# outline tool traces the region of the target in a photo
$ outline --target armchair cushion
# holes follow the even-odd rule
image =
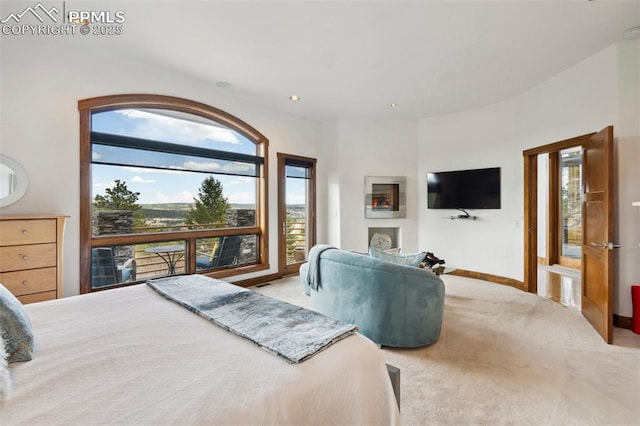
[[[207,256],[198,256],[196,259],[196,265],[198,269],[203,268],[201,269],[206,269],[214,267],[213,266],[213,261],[210,260],[210,255],[205,255]]]
[[[370,247],[369,252],[370,256],[389,262],[416,267],[420,265],[423,262],[427,252],[421,252],[408,254],[400,253],[394,253],[386,251],[380,250],[374,247]]]

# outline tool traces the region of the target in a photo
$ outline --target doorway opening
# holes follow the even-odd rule
[[[578,310],[581,306],[581,270],[582,220],[582,154],[581,145],[570,147],[550,147],[549,152],[537,154],[537,194],[538,204],[537,227],[538,250],[537,257],[537,294]]]
[[[559,247],[558,264],[564,266],[580,270],[581,264],[582,224],[582,151],[579,146],[559,151],[560,161],[559,186],[559,208],[557,213],[560,226],[557,232]]]
[[[579,272],[581,268],[582,226],[582,151],[580,145],[568,148],[555,150],[537,156],[537,171],[538,181],[537,188],[538,208],[537,222],[538,234],[538,265],[558,266],[560,272],[568,268]]]

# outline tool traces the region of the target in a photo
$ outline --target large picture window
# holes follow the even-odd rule
[[[224,112],[203,104],[178,98],[150,95],[117,95],[79,101],[81,129],[81,293],[125,285],[156,277],[197,272],[220,277],[268,268],[266,250],[266,177],[267,139],[246,123]]]

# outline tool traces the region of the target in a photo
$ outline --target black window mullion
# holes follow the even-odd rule
[[[264,163],[264,158],[247,154],[238,153],[190,146],[139,138],[98,132],[91,132],[91,143],[95,144],[125,148],[129,148],[168,153],[218,159],[230,161],[236,161],[249,163],[260,165]]]

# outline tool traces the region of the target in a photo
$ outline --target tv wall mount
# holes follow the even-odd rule
[[[456,210],[458,210],[462,212],[462,214],[454,215],[448,216],[450,217],[445,217],[445,219],[455,220],[459,219],[464,220],[477,220],[478,216],[471,215],[465,210],[461,208],[457,208]]]

